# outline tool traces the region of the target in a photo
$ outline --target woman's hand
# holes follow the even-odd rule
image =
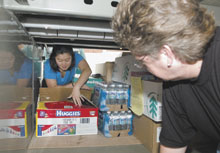
[[[74,104],[79,105],[77,106],[81,106],[82,104],[83,98],[81,96],[80,92],[80,88],[88,89],[89,90],[90,88],[84,85],[86,81],[87,81],[89,77],[92,72],[87,62],[85,61],[87,60],[81,60],[79,64],[78,65],[78,66],[82,73],[81,74],[78,80],[73,84],[73,87],[72,94],[69,96],[72,97]]]
[[[76,86],[74,86],[71,94],[69,97],[72,97],[72,100],[75,105],[82,106],[82,101],[84,100],[82,96],[81,97],[80,88]]]

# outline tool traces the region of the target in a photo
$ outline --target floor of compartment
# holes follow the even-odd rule
[[[131,145],[127,146],[128,145],[124,146],[112,146],[94,147],[89,147],[73,148],[69,148],[61,149],[63,148],[55,149],[32,149],[27,152],[30,153],[63,153],[136,153],[134,152],[143,153],[149,153],[143,145]]]
[[[90,135],[70,136],[61,136],[43,137],[39,137],[33,136],[28,148],[31,149],[50,148],[66,148],[93,147],[113,146],[128,145],[134,145],[141,144],[141,142],[134,136],[126,136],[122,137],[108,138],[104,137],[101,133],[96,134],[98,135]]]
[[[66,148],[51,148],[33,149],[29,149],[25,152],[24,150],[17,150],[11,151],[13,150],[0,152],[1,153],[37,153],[150,153],[142,144],[138,144],[136,145],[125,145],[111,146],[93,147],[84,147]]]
[[[36,137],[34,134],[31,139],[32,140],[23,139],[17,138],[19,139],[8,139],[8,141],[5,141],[1,143],[0,142],[1,146],[0,153],[26,153],[24,152],[31,153],[104,153],[102,152],[109,153],[136,153],[134,152],[143,153],[150,153],[141,143],[135,136],[127,136],[111,138],[107,138],[102,135],[104,134],[99,133],[97,135],[93,135],[71,136],[62,136],[40,137]],[[29,141],[29,145],[27,147],[27,141]],[[29,148],[27,149],[25,151],[25,148]]]
[[[41,137],[37,137],[33,134],[32,138],[26,139],[19,138],[15,139],[9,139],[5,141],[0,141],[0,153],[104,153],[141,153],[150,153],[144,145],[134,136],[126,136],[122,137],[108,138],[104,137],[100,132],[96,135],[71,136],[61,136]],[[194,150],[189,153],[201,153],[195,150]]]

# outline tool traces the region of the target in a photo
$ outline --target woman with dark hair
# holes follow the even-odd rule
[[[20,51],[17,44],[15,43],[2,43],[1,41],[0,46],[0,85],[16,85],[20,87],[28,87],[26,86],[30,85],[30,81],[32,76],[32,62],[30,59],[26,58],[24,54]]]
[[[70,46],[54,46],[51,54],[49,60],[45,61],[44,72],[44,76],[46,83],[48,87],[66,87],[73,88],[71,96],[75,104],[81,106],[81,101],[80,88],[87,88],[88,90],[88,87],[84,86],[85,83],[88,79],[91,73],[91,69],[86,61],[82,56],[77,53],[73,52],[72,47]],[[73,83],[73,80],[77,66],[81,70],[81,74],[77,82]]]

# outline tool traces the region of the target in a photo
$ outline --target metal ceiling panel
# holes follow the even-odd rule
[[[16,42],[20,43],[24,42],[28,43],[32,43],[32,39],[31,38],[23,27],[14,15],[13,13],[5,9],[0,7],[0,41],[3,42]]]
[[[201,3],[201,4],[215,6],[220,7],[220,0],[202,0]]]
[[[24,28],[40,28],[44,29],[71,30],[85,31],[96,32],[112,32],[114,31],[110,28],[110,24],[109,21],[101,20],[93,20],[77,18],[63,17],[57,17],[45,15],[28,15],[24,14],[24,15],[20,17],[20,21]]]
[[[116,44],[113,38],[113,31],[110,26],[111,17],[113,15],[117,5],[120,0],[53,0],[2,0],[3,7],[7,9],[13,13],[17,18],[21,25],[30,36],[35,40],[37,44],[48,44],[50,45],[58,43],[59,44],[72,44],[73,46],[84,47],[101,48],[118,49],[122,47]],[[203,5],[207,5],[220,6],[220,0],[199,0]],[[0,32],[7,32],[6,29],[2,29],[0,24]],[[21,33],[18,28],[16,32]],[[14,23],[12,22],[6,25],[12,24]],[[11,31],[9,27],[7,31]],[[11,32],[13,33],[13,27]],[[12,27],[14,25],[9,25]]]
[[[28,33],[32,36],[48,36],[46,37],[51,36],[57,36],[57,31],[55,30],[50,29],[46,29],[32,28],[28,28]]]
[[[119,0],[4,0],[4,4],[5,8],[12,10],[20,11],[25,12],[33,12],[44,13],[70,15],[79,16],[88,18],[96,18],[109,19],[111,18],[113,13],[116,8],[117,4]]]
[[[76,38],[77,36],[77,31],[69,30],[58,30],[57,35],[58,33],[58,37],[64,37],[72,39],[70,38]]]

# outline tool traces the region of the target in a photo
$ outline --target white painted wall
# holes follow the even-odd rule
[[[208,5],[201,5],[204,6],[206,8],[208,8],[206,9],[210,12],[214,12],[213,13],[215,17],[216,25],[220,26],[220,7]]]
[[[120,57],[122,56],[122,52],[118,51],[108,51],[104,50],[100,53],[85,53],[85,57],[92,70],[92,74],[100,73],[101,74],[104,76],[106,72],[105,67],[105,63],[108,62],[114,62],[116,57]]]

